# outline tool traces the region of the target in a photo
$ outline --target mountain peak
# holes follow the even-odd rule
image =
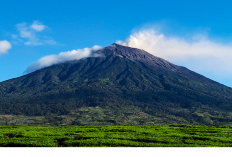
[[[136,62],[145,63],[153,66],[157,66],[163,68],[168,69],[172,71],[178,71],[179,67],[161,58],[155,56],[141,49],[135,48],[130,47],[121,45],[114,43],[110,45],[99,51],[101,53],[103,53],[106,57],[112,55],[128,59],[134,62]]]
[[[128,46],[124,46],[116,43],[112,43],[111,45],[104,47],[107,49],[112,49],[122,47],[126,47]]]
[[[115,47],[119,45],[115,43],[114,43],[109,46]]]

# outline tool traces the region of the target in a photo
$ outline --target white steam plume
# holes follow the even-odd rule
[[[117,43],[126,46],[142,49],[154,55],[168,60],[169,61],[185,66],[191,69],[199,72],[203,72],[210,73],[214,75],[218,75],[225,76],[225,73],[232,73],[232,44],[223,44],[214,42],[202,36],[194,37],[191,41],[187,40],[177,37],[168,37],[163,34],[158,34],[155,30],[151,29],[143,30],[134,33],[125,41],[117,41]],[[232,77],[232,75],[228,77]]]
[[[0,54],[6,53],[9,49],[11,49],[12,46],[11,46],[10,42],[9,42],[5,40],[1,41],[0,42]]]
[[[95,45],[94,47],[90,48],[79,49],[65,52],[62,52],[57,55],[51,55],[43,57],[36,62],[34,62],[26,69],[25,73],[28,73],[41,69],[52,65],[61,63],[73,60],[79,60],[83,58],[90,57],[96,57],[99,55],[92,53],[102,48],[101,46]]]

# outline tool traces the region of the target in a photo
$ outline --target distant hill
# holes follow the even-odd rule
[[[232,124],[232,89],[216,82],[192,71],[184,67],[175,65],[163,59],[154,56],[143,50],[129,47],[122,46],[117,44],[113,44],[96,52],[103,57],[92,57],[51,66],[20,77],[8,80],[0,83],[0,114],[5,115],[14,115],[37,116],[58,115],[74,116],[76,120],[71,120],[73,125],[86,125],[90,124],[101,125],[126,125],[149,124],[198,124],[215,125]]]

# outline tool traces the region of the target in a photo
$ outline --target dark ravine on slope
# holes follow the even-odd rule
[[[217,125],[230,125],[232,121],[232,89],[207,78],[184,67],[175,65],[163,59],[154,56],[145,51],[139,49],[127,47],[116,44],[113,44],[97,52],[103,57],[95,57],[87,58],[77,61],[72,61],[51,66],[20,77],[8,80],[0,83],[0,115],[13,115],[36,116],[54,116],[63,118],[57,118],[60,123],[79,125],[121,125],[154,124],[194,124]]]

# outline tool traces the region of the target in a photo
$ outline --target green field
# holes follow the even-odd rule
[[[179,125],[143,125],[139,126],[66,126],[48,127],[26,126],[0,126],[0,146],[3,147],[232,147],[232,128],[230,127],[201,126]]]

